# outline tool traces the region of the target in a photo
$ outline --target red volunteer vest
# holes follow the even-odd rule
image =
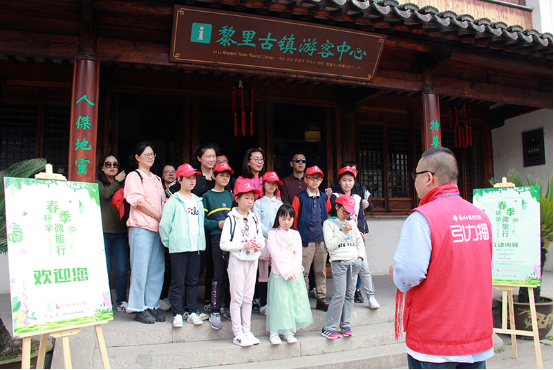
[[[493,329],[491,305],[492,301],[492,230],[490,222],[485,213],[459,196],[458,186],[454,184],[446,184],[433,190],[421,200],[419,207],[413,210],[422,213],[430,225],[432,249],[426,280],[406,293],[403,321],[406,334],[406,344],[412,350],[421,353],[442,356],[452,356],[476,354],[493,348]]]

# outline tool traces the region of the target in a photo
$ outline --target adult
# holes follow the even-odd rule
[[[170,294],[171,272],[171,262],[169,250],[168,248],[164,248],[164,256],[165,266],[164,279],[160,299],[159,308],[164,311],[171,309]],[[161,174],[162,184],[166,198],[169,198],[175,191],[175,184],[179,184],[176,180],[176,168],[171,164],[165,164],[162,170],[162,176]]]
[[[261,177],[262,173],[261,173],[265,162],[263,149],[259,148],[251,148],[246,151],[242,164],[242,175],[237,178],[234,189],[237,189],[238,184],[249,183],[262,192],[262,186],[263,182]],[[260,192],[260,194],[256,194],[256,200],[262,196]]]
[[[127,284],[127,267],[129,251],[127,236],[127,228],[125,224],[121,219],[119,213],[112,204],[112,199],[116,191],[122,188],[122,185],[126,175],[124,171],[119,172],[119,160],[116,154],[108,153],[103,154],[98,162],[97,169],[97,183],[99,187],[101,212],[105,250],[108,275],[111,275],[112,257],[115,270],[116,311],[124,311],[127,304],[126,298]]]
[[[135,320],[149,324],[165,321],[165,316],[157,310],[164,277],[164,249],[159,234],[159,225],[165,200],[161,179],[150,171],[156,156],[149,142],[144,141],[137,144],[133,151],[137,169],[129,174],[125,183],[124,192],[125,198],[131,206],[127,226],[129,226],[129,242],[131,249],[131,277],[128,306],[126,310],[129,314],[135,312]]]
[[[408,356],[408,368],[486,368],[485,360],[494,355],[492,338],[493,330],[491,305],[492,297],[492,274],[491,270],[492,256],[492,228],[488,218],[484,212],[461,198],[457,185],[458,169],[454,154],[448,148],[437,147],[424,151],[414,174],[415,186],[420,202],[418,207],[413,210],[403,226],[393,265],[388,269],[399,292],[406,292],[403,320]],[[463,233],[458,230],[469,230],[469,238]],[[462,219],[459,215],[471,215]],[[398,295],[397,305],[402,301]]]
[[[162,176],[161,176],[163,188],[167,199],[168,198],[174,193],[169,189],[175,184],[176,180],[175,171],[176,171],[175,167],[171,164],[165,164],[162,170]]]
[[[217,154],[216,159],[216,164],[221,163],[225,163],[229,164],[229,162],[227,156],[223,154]],[[230,180],[227,186],[226,185],[226,190],[233,192],[234,187],[236,180],[236,178],[232,176],[231,176]]]
[[[288,204],[291,205],[294,198],[297,194],[307,189],[307,184],[304,179],[304,173],[306,166],[306,159],[305,155],[301,153],[297,153],[291,158],[290,165],[293,170],[292,174],[282,179],[283,184],[279,186],[279,189],[281,194],[281,198],[284,204]]]

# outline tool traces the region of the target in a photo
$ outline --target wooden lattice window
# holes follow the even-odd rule
[[[67,174],[68,168],[69,146],[70,118],[70,106],[46,105],[44,110],[45,114],[44,119],[44,133],[43,156],[47,159],[48,163],[52,163],[54,172]]]
[[[410,153],[409,136],[410,132],[404,127],[387,127],[388,147],[388,172],[389,182],[388,184],[389,198],[410,198],[410,170],[409,161]]]
[[[360,169],[359,180],[367,186],[373,197],[383,197],[383,185],[384,181],[383,172],[383,152],[382,147],[383,131],[383,127],[378,125],[361,125],[359,129],[358,141],[359,145],[359,154],[358,165]]]
[[[5,169],[13,164],[26,159],[35,158],[37,127],[37,106],[28,104],[11,104],[5,103],[0,106],[0,170]]]

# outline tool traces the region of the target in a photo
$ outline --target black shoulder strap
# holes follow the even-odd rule
[[[134,172],[136,172],[138,175],[141,181],[141,185],[143,182],[143,178],[140,173],[140,171],[139,173],[136,169]]]
[[[234,237],[234,233],[236,224],[233,220],[234,218],[235,217],[227,215],[229,216],[226,216],[229,218],[230,224],[230,232],[231,236],[230,241],[232,241]]]

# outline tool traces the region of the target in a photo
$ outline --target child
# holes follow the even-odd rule
[[[336,200],[334,206],[331,210],[329,219],[324,222],[323,230],[326,244],[329,253],[333,277],[334,289],[333,297],[326,315],[325,322],[321,335],[329,339],[339,339],[340,335],[335,331],[340,319],[340,330],[345,337],[354,335],[350,329],[350,321],[357,275],[362,265],[365,246],[354,221],[349,216],[355,212],[355,201],[351,196],[342,194]]]
[[[251,322],[252,301],[255,287],[257,267],[260,251],[265,245],[260,223],[256,215],[250,211],[254,203],[255,197],[262,192],[251,184],[247,183],[237,183],[234,190],[237,206],[230,211],[224,223],[221,236],[220,245],[221,250],[231,252],[229,256],[228,270],[231,298],[230,308],[233,334],[234,336],[233,343],[243,347],[261,343],[250,330]]]
[[[312,316],[305,282],[302,276],[302,241],[298,231],[291,229],[295,215],[294,209],[289,205],[282,205],[279,209],[275,218],[273,229],[269,230],[266,247],[271,256],[272,264],[272,269],[269,281],[268,303],[269,307],[266,323],[266,327],[270,334],[270,342],[275,345],[282,344],[278,334],[282,334],[287,343],[296,343],[297,339],[293,336],[297,329],[304,328],[312,324]]]
[[[196,309],[200,260],[200,251],[205,250],[204,219],[202,199],[191,193],[196,183],[196,176],[198,172],[189,164],[183,164],[176,170],[176,177],[181,186],[180,190],[167,200],[160,224],[160,234],[163,244],[169,249],[171,260],[171,302],[174,318],[173,327],[180,328],[183,324],[183,285],[185,285],[185,298],[188,315],[187,321],[195,325],[202,325],[200,314]]]
[[[302,239],[303,251],[303,272],[306,284],[306,288],[309,289],[309,279],[308,279],[310,268],[313,261],[316,284],[317,294],[316,309],[327,311],[329,304],[325,299],[326,295],[326,267],[327,251],[325,247],[323,231],[323,224],[328,216],[326,208],[327,197],[325,193],[319,191],[318,189],[323,179],[323,171],[317,166],[312,166],[306,170],[305,182],[307,183],[307,190],[296,195],[292,205],[296,213],[294,225],[300,233]]]
[[[233,194],[225,189],[230,180],[231,176],[234,172],[227,162],[216,163],[212,176],[215,181],[214,188],[206,192],[202,198],[205,214],[205,228],[210,231],[214,271],[211,290],[211,302],[212,308],[209,320],[213,329],[220,329],[223,327],[221,322],[220,311],[223,303],[229,297],[226,297],[226,285],[228,285],[227,272],[227,262],[220,248],[220,244],[221,234],[225,219],[231,208],[233,201]]]
[[[262,177],[263,197],[256,200],[254,204],[253,211],[261,222],[262,232],[267,241],[268,232],[273,225],[279,208],[283,203],[280,198],[275,195],[279,185],[283,185],[279,178],[275,172],[266,172]],[[265,315],[267,310],[267,287],[269,268],[269,263],[270,259],[266,249],[263,249],[259,261],[259,277],[257,285],[260,297],[260,313]]]
[[[357,194],[353,194],[352,190],[355,185],[356,170],[348,165],[339,170],[339,180],[338,182],[341,187],[341,191],[332,194],[329,199],[328,206],[328,212],[334,206],[335,200],[341,194],[346,194],[351,196],[355,201],[355,208],[352,217],[358,228],[364,242],[366,233],[369,231],[364,215],[363,199]],[[363,304],[363,298],[359,290],[361,286],[367,294],[369,309],[376,309],[381,308],[374,295],[375,291],[367,260],[367,252],[364,246],[364,253],[362,267],[359,274],[359,282],[355,294],[355,300]]]

